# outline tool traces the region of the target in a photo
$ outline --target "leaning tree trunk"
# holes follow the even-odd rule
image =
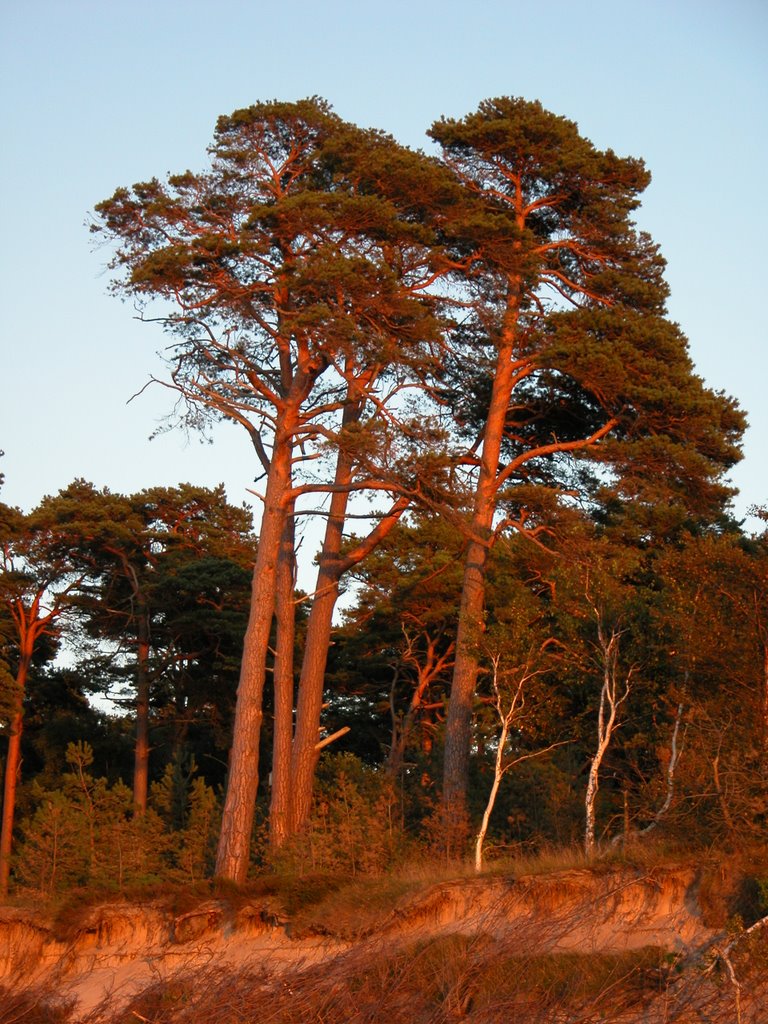
[[[315,770],[319,753],[318,746],[325,674],[332,627],[333,614],[339,594],[341,577],[349,569],[363,560],[392,529],[410,504],[408,497],[401,497],[371,532],[353,551],[341,557],[342,535],[349,493],[342,491],[333,494],[316,584],[315,597],[310,611],[298,694],[297,717],[292,756],[292,802],[291,831],[295,834],[303,829],[310,815]],[[340,455],[337,481],[345,469]]]
[[[618,665],[621,631],[615,628],[611,630],[610,635],[606,632],[598,612],[595,608],[599,649],[603,668],[603,677],[597,723],[597,747],[591,759],[585,798],[585,853],[591,857],[594,853],[596,845],[596,800],[599,788],[599,775],[601,766],[616,727],[618,711],[629,695],[633,669],[629,670],[623,683],[623,692],[619,693]]]
[[[323,700],[324,683],[334,610],[338,599],[343,566],[340,561],[344,526],[350,493],[344,489],[352,480],[352,459],[343,449],[338,455],[334,483],[340,489],[332,493],[324,540],[320,556],[314,596],[309,616],[298,693],[295,731],[291,759],[291,806],[290,829],[292,833],[299,832],[307,822],[311,808],[314,775],[318,756],[317,748]],[[361,408],[360,404],[345,408],[345,424],[359,419]]]
[[[267,483],[257,554],[252,581],[250,613],[245,638],[237,697],[226,794],[215,871],[217,876],[242,884],[247,875],[258,782],[260,732],[263,714],[262,706],[267,654],[276,596],[278,569],[291,480],[292,440],[294,424],[284,418],[275,436]]]
[[[354,550],[342,557],[343,530],[345,523],[354,468],[353,455],[342,447],[338,451],[334,483],[312,604],[309,616],[298,693],[295,730],[291,760],[291,803],[290,830],[292,834],[302,831],[310,815],[315,771],[319,753],[318,747],[325,675],[332,628],[333,615],[340,591],[340,579],[345,572],[364,558],[388,533],[409,505],[408,499],[400,498],[389,513]],[[342,432],[359,422],[365,405],[365,398],[354,397],[359,385],[350,385],[350,393],[342,415]]]

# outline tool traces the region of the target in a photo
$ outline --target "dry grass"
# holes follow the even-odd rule
[[[687,1024],[691,1021],[735,1021],[736,988],[726,968],[714,960],[683,962],[653,947],[622,954],[553,953],[521,956],[521,934],[514,945],[482,933],[471,936],[456,933],[378,942],[376,932],[402,904],[445,883],[476,877],[468,865],[438,866],[423,860],[385,876],[348,881],[337,874],[263,874],[242,888],[217,885],[144,894],[144,899],[178,914],[213,896],[233,908],[263,900],[287,915],[293,937],[320,933],[357,943],[354,949],[320,965],[277,972],[264,967],[234,972],[214,967],[153,984],[119,1013],[106,1005],[79,1024],[357,1024],[499,1024],[595,1024],[599,1021],[645,1024]],[[541,876],[577,869],[601,872],[626,866],[647,871],[701,858],[669,856],[669,850],[648,846],[611,852],[589,863],[579,849],[550,849],[493,863],[487,873],[491,877]],[[768,999],[768,931],[734,950],[732,958],[739,982],[741,1024],[766,1024],[763,1007]],[[722,856],[708,855],[705,877],[713,904],[718,897],[723,914],[733,906],[734,893],[761,897],[760,880],[768,877],[768,854],[764,849],[740,854],[738,873],[750,884],[735,891],[731,885],[733,862]],[[17,997],[0,991],[0,1024],[59,1024],[69,1017],[51,993]],[[61,911],[61,926],[76,927],[96,902],[79,896]]]
[[[23,899],[13,901],[20,906],[33,906],[50,917],[55,936],[62,941],[72,940],[97,907],[117,901],[140,906],[149,904],[175,915],[188,912],[214,897],[233,909],[265,898],[293,923],[293,935],[330,934],[343,939],[355,938],[376,929],[403,899],[438,884],[477,877],[470,862],[446,863],[423,857],[377,877],[360,875],[350,881],[349,875],[336,872],[297,873],[276,871],[260,874],[239,887],[219,880],[200,882],[192,886],[175,883],[136,885],[117,892],[94,889],[77,889],[47,904]],[[544,847],[533,853],[523,851],[490,861],[482,876],[517,878],[581,869],[600,873],[623,865],[645,870],[665,864],[701,860],[688,852],[684,854],[661,845],[647,842],[624,848],[610,847],[596,858],[588,859],[580,847]],[[712,892],[713,917],[720,921],[730,914],[742,912],[742,907],[718,903],[717,880],[712,873],[708,892]],[[762,864],[766,865],[760,877],[768,878],[768,852],[762,851]],[[710,855],[712,864],[722,864],[722,856]]]
[[[572,953],[534,957],[513,956],[489,936],[452,935],[384,951],[380,947],[357,950],[327,965],[271,976],[266,970],[229,972],[215,970],[154,985],[116,1015],[89,1018],[87,1024],[106,1019],[115,1024],[136,1024],[137,1020],[160,1024],[448,1024],[465,1020],[469,1024],[553,1024],[595,1024],[606,1021],[638,1024],[688,1024],[692,1021],[735,1021],[733,989],[726,977],[705,973],[701,964],[685,966],[658,949],[650,948],[617,955]],[[742,1024],[759,1024],[767,980],[753,976],[741,999]]]
[[[0,984],[0,1024],[64,1024],[69,1021],[73,1005],[71,1001],[62,1000],[53,990],[40,988],[34,991],[14,991]]]
[[[443,864],[424,860],[407,863],[386,875],[377,878],[361,877],[343,883],[337,876],[330,884],[326,881],[327,893],[309,876],[305,879],[281,879],[282,893],[290,893],[292,884],[298,893],[305,887],[307,894],[285,906],[292,919],[292,934],[297,937],[320,934],[348,941],[373,933],[407,900],[438,885],[478,877],[470,863]],[[535,853],[521,854],[492,861],[480,877],[514,879],[526,876],[544,876],[572,870],[586,870],[599,874],[626,866],[647,872],[659,867],[695,861],[691,854],[672,856],[667,846],[639,843],[626,849],[610,848],[596,858],[588,858],[581,847],[546,847]]]

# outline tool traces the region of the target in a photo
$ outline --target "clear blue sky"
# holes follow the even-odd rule
[[[231,501],[247,500],[254,460],[246,436],[235,427],[223,428],[212,447],[172,434],[147,440],[171,400],[160,387],[127,405],[127,399],[161,368],[155,353],[164,344],[160,331],[132,320],[132,310],[106,295],[105,252],[93,251],[84,221],[93,205],[120,185],[203,165],[216,116],[259,100],[324,95],[345,119],[388,130],[404,143],[427,147],[424,131],[440,114],[461,117],[490,95],[522,95],[578,122],[596,145],[644,158],[654,175],[637,222],[662,245],[672,292],[670,310],[690,339],[693,361],[709,385],[737,396],[752,423],[734,480],[742,493],[735,508],[768,502],[768,420],[764,256],[768,227],[764,192],[768,153],[768,4],[763,0],[675,0],[639,2],[475,0],[474,4],[420,0],[294,2],[167,0],[0,0],[0,86],[2,103],[0,305],[2,335],[0,437],[6,481],[1,500],[27,508],[79,476],[124,492],[158,484],[225,482]]]

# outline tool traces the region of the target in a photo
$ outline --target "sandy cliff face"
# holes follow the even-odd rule
[[[513,880],[465,880],[435,887],[429,893],[399,910],[390,927],[412,933],[420,928],[433,932],[437,929],[483,932],[517,943],[528,952],[542,953],[555,951],[618,952],[653,945],[676,951],[698,949],[711,940],[716,933],[704,925],[697,899],[698,876],[695,868],[658,869],[645,874],[622,871],[593,872],[575,869],[544,876],[521,877]]]
[[[398,906],[379,926],[344,942],[335,937],[332,920],[309,936],[295,937],[290,922],[264,900],[235,908],[222,901],[209,901],[184,914],[174,914],[156,904],[141,906],[116,903],[93,908],[82,920],[61,924],[57,933],[41,916],[15,909],[0,909],[0,982],[14,988],[47,986],[78,1002],[71,1020],[81,1019],[100,1005],[102,1020],[142,989],[160,979],[210,970],[261,971],[265,977],[279,977],[327,964],[329,971],[345,957],[359,957],[445,936],[479,936],[505,950],[505,956],[536,956],[566,953],[618,953],[654,945],[678,955],[680,960],[702,958],[719,934],[705,925],[697,898],[698,876],[693,866],[658,868],[645,873],[635,870],[572,870],[536,877],[464,879],[437,885]]]

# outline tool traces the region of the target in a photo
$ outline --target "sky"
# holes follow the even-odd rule
[[[217,116],[262,100],[322,96],[347,120],[388,131],[404,144],[431,150],[425,131],[439,116],[463,117],[485,98],[508,95],[540,100],[549,110],[574,120],[596,146],[643,158],[654,176],[636,220],[659,243],[668,263],[669,311],[687,335],[696,369],[710,387],[735,396],[750,418],[742,462],[733,473],[736,514],[768,501],[768,356],[763,279],[768,210],[763,194],[768,163],[768,4],[763,0],[586,0],[438,2],[427,0],[291,2],[168,0],[0,0],[0,225],[0,445],[5,482],[0,499],[27,510],[77,477],[126,493],[157,485],[224,483],[231,502],[251,501],[255,461],[244,430],[223,425],[210,445],[172,431],[148,440],[172,405],[171,393],[156,385],[129,401],[162,366],[158,353],[166,341],[157,326],[137,323],[133,309],[107,294],[109,251],[96,248],[86,226],[90,210],[117,187],[188,168],[203,169]]]

